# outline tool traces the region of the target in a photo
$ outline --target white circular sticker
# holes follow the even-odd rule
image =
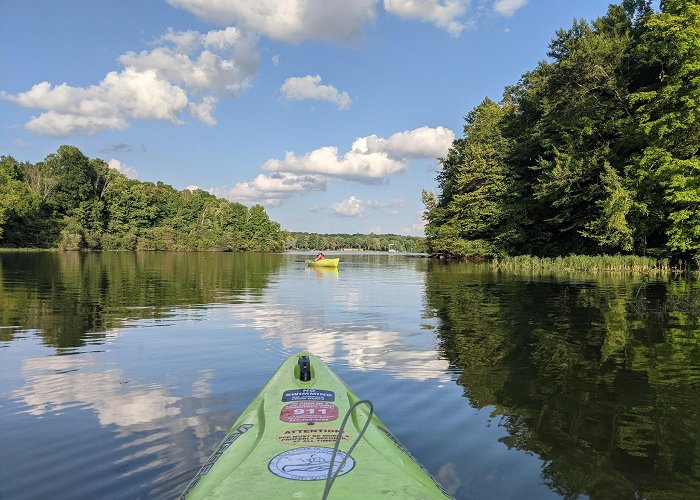
[[[277,476],[288,479],[305,481],[318,480],[325,480],[329,470],[333,449],[324,447],[304,447],[286,451],[277,455],[269,462],[269,470]],[[349,456],[343,467],[338,474],[338,476],[343,475],[351,471],[354,466],[354,460]],[[334,466],[334,472],[337,471],[338,466],[347,455],[339,450],[336,454]]]

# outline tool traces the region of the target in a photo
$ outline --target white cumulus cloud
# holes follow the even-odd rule
[[[402,231],[404,234],[418,236],[424,236],[426,223],[425,221],[420,221],[410,226],[402,228]]]
[[[109,167],[119,172],[129,178],[134,179],[138,179],[139,174],[138,174],[137,170],[125,164],[121,161],[117,159],[112,159],[107,162]]]
[[[321,75],[308,75],[303,77],[292,77],[287,79],[281,87],[280,90],[287,100],[303,100],[308,99],[326,101],[336,104],[340,110],[347,110],[350,106],[352,102],[348,92],[340,92],[334,87],[330,85],[321,85]]]
[[[454,132],[443,127],[432,128],[422,127],[414,130],[396,133],[386,139],[373,135],[356,139],[350,150],[341,156],[336,146],[326,146],[300,156],[288,151],[283,160],[269,159],[262,167],[263,171],[318,174],[366,183],[381,183],[389,176],[406,170],[408,158],[437,158],[446,154],[454,138]]]
[[[348,199],[332,204],[331,209],[335,215],[346,217],[361,217],[365,215],[366,211],[364,201],[351,195]]]
[[[196,118],[210,125],[217,123],[212,115],[219,96],[230,98],[249,85],[259,66],[259,56],[255,47],[257,37],[244,34],[234,27],[205,33],[169,31],[157,42],[162,45],[150,51],[128,52],[118,59],[125,66],[123,70],[109,72],[100,83],[86,87],[75,87],[64,83],[56,85],[46,82],[36,84],[28,91],[12,95],[1,91],[0,97],[23,107],[41,109],[42,113],[34,117],[26,124],[26,128],[34,133],[63,136],[84,132],[95,133],[103,129],[120,130],[127,128],[131,120],[153,119],[181,123],[180,114],[187,110]],[[201,96],[197,102],[192,96]]]
[[[388,209],[384,212],[388,215],[396,215],[400,214],[396,207],[402,207],[406,205],[406,201],[402,199],[394,199],[385,201],[376,199],[364,200],[358,198],[354,196],[350,196],[349,198],[336,203],[332,204],[331,208],[332,212],[336,215],[347,217],[364,217],[370,209]]]
[[[370,184],[383,182],[388,176],[406,170],[410,158],[436,158],[446,154],[454,138],[454,133],[445,127],[421,128],[397,133],[384,140],[374,135],[357,139],[348,152],[341,156],[337,147],[329,146],[320,148],[303,155],[287,152],[283,160],[270,159],[260,168],[267,173],[260,174],[250,181],[238,183],[232,188],[211,188],[207,191],[217,196],[250,205],[257,203],[272,206],[280,205],[282,201],[296,194],[311,191],[326,191],[329,179],[336,178]],[[332,212],[341,215],[362,215],[369,209],[384,209],[388,215],[396,215],[398,208],[405,206],[405,200],[397,198],[386,201],[376,200],[361,200],[355,197],[333,205]]]
[[[316,40],[320,39],[350,42],[358,39],[362,32],[362,26],[367,22],[373,20],[376,14],[376,0],[235,0],[167,0],[171,5],[184,9],[205,20],[224,25],[231,24],[243,27],[247,30],[278,40],[296,43],[306,40]]]
[[[26,129],[32,132],[43,135],[64,136],[80,133],[86,131],[92,134],[104,129],[118,130],[122,130],[128,127],[128,122],[126,118],[117,115],[104,117],[94,116],[84,116],[73,113],[63,113],[52,111],[48,111],[32,118],[26,125]]]
[[[189,105],[189,110],[192,115],[207,125],[213,126],[217,124],[216,120],[212,115],[218,101],[214,96],[206,96],[198,103],[191,102]]]
[[[125,66],[141,71],[155,70],[161,79],[182,85],[193,92],[209,92],[223,96],[232,97],[250,85],[251,78],[257,73],[260,61],[256,47],[257,37],[244,33],[235,27],[229,27],[223,30],[215,30],[204,34],[192,31],[180,32],[169,30],[160,40],[164,45],[150,51],[130,52],[120,56],[119,60]]]
[[[187,107],[188,99],[184,90],[159,78],[156,72],[152,70],[142,72],[129,67],[121,72],[111,72],[98,84],[86,88],[72,87],[66,84],[53,86],[47,81],[35,85],[28,91],[15,95],[10,95],[4,92],[0,96],[23,107],[43,109],[48,110],[33,119],[25,126],[30,130],[37,133],[61,136],[83,131],[96,132],[105,128],[120,130],[128,127],[128,119],[160,119],[178,123],[177,114]]]
[[[526,4],[528,0],[496,0],[494,4],[494,11],[501,15],[508,17],[512,16],[514,13]]]
[[[407,19],[414,19],[433,23],[438,27],[447,31],[451,36],[455,37],[459,36],[466,26],[464,22],[457,20],[467,12],[470,3],[469,0],[384,0],[384,7],[386,11],[399,17]]]
[[[402,207],[406,205],[406,201],[402,199],[393,199],[385,201],[381,200],[372,199],[366,201],[366,206],[373,208],[389,208]]]
[[[260,174],[251,181],[236,184],[233,188],[214,188],[207,190],[213,194],[234,201],[250,205],[258,203],[266,205],[279,205],[283,199],[287,198],[297,193],[309,191],[325,191],[327,187],[327,178],[313,175],[298,175],[284,172],[268,175]]]
[[[455,138],[454,132],[442,126],[432,128],[426,126],[408,131],[398,132],[385,139],[373,135],[357,139],[352,148],[370,153],[383,153],[390,157],[397,158],[437,158],[445,155]]]
[[[404,171],[408,167],[405,162],[393,159],[382,153],[371,153],[359,151],[353,149],[340,157],[337,147],[329,146],[320,148],[300,156],[292,152],[287,152],[283,160],[268,160],[262,167],[263,171],[282,172],[292,172],[318,174],[366,183],[380,183],[390,175]]]

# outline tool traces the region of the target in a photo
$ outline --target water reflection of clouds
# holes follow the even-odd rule
[[[57,417],[71,411],[92,411],[101,427],[109,429],[121,443],[110,456],[114,463],[120,464],[120,477],[139,475],[172,463],[150,484],[178,490],[183,479],[174,480],[181,475],[190,475],[192,466],[208,456],[219,432],[230,424],[230,414],[203,410],[212,410],[212,382],[216,374],[210,369],[199,370],[191,386],[191,396],[172,394],[173,387],[131,378],[120,368],[101,369],[105,362],[93,353],[82,353],[78,355],[46,356],[24,359],[22,366],[24,384],[9,394],[18,404],[18,411],[40,418],[50,416]],[[85,439],[106,439],[102,434],[96,434],[94,430],[86,430]],[[182,460],[183,456],[189,457],[187,461]]]
[[[158,386],[143,386],[125,378],[122,369],[112,369],[100,372],[82,371],[97,363],[91,360],[75,356],[29,359],[23,363],[23,370],[27,376],[27,383],[21,388],[13,392],[13,396],[21,399],[30,407],[28,413],[39,416],[51,412],[58,412],[73,407],[80,407],[87,405],[96,412],[101,425],[133,426],[156,421],[163,418],[176,416],[181,412],[176,405],[181,398],[170,395],[166,388]]]
[[[440,379],[449,380],[449,364],[447,360],[439,359],[435,350],[423,350],[407,345],[405,337],[401,332],[382,330],[366,325],[328,325],[318,316],[313,321],[323,323],[309,326],[311,318],[300,310],[290,307],[268,305],[264,308],[237,308],[234,313],[239,321],[262,332],[262,339],[278,339],[285,351],[309,350],[327,362],[344,361],[353,369],[361,371],[374,370],[382,370],[390,372],[395,378],[417,380]]]
[[[204,414],[184,415],[183,409],[189,405],[186,398],[173,395],[167,387],[151,383],[147,384],[125,377],[123,370],[118,368],[94,372],[93,367],[99,366],[98,361],[85,355],[60,356],[25,359],[22,368],[26,378],[24,386],[12,392],[11,396],[24,402],[27,406],[26,413],[36,416],[43,416],[51,413],[58,414],[71,408],[91,409],[102,427],[113,425],[117,427],[117,432],[122,433],[121,428],[136,428],[147,431],[168,428],[168,435],[175,435],[189,429],[200,439],[212,433],[212,424]],[[211,381],[214,377],[214,370],[200,370],[198,379],[192,383],[192,399],[203,400],[211,396]]]

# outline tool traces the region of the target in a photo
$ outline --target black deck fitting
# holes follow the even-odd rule
[[[302,381],[311,381],[311,370],[310,361],[307,356],[300,356],[298,363],[300,369],[299,378]]]

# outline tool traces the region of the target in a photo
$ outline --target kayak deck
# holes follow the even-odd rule
[[[292,356],[284,363],[238,419],[217,449],[190,484],[183,495],[186,499],[263,498],[295,498],[322,499],[334,446],[344,417],[352,405],[360,400],[320,359],[306,352]],[[376,415],[372,415],[365,433],[360,434],[370,415],[369,407],[360,404],[353,411],[344,429],[332,470],[338,474],[328,496],[332,499],[393,497],[405,499],[449,498],[433,479],[405,450]],[[358,443],[339,472],[338,467],[353,444],[359,438]]]

